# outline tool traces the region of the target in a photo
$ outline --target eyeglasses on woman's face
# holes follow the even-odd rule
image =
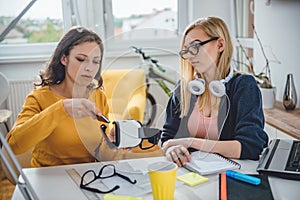
[[[181,58],[185,60],[188,59],[188,53],[189,53],[194,56],[198,54],[199,52],[200,47],[210,42],[218,39],[218,37],[212,37],[211,39],[201,42],[190,45],[189,47],[185,49],[180,51],[179,54],[181,57]]]
[[[130,178],[117,172],[114,165],[110,164],[106,164],[108,165],[104,165],[100,170],[98,174],[93,170],[89,170],[84,173],[81,178],[80,188],[93,192],[106,194],[104,193],[110,193],[116,190],[121,187],[118,185],[117,185],[111,189],[110,189],[106,191],[102,191],[96,188],[91,187],[87,186],[95,181],[95,180],[100,179],[104,179],[109,178],[115,176],[115,175],[120,177],[132,184],[134,184],[138,181],[134,180],[132,181]]]

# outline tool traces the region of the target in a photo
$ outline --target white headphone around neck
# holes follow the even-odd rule
[[[233,70],[231,67],[228,75],[225,79],[219,80],[215,80],[211,81],[209,85],[209,89],[212,94],[217,97],[223,97],[221,96],[225,95],[225,83],[227,83],[233,76]],[[205,80],[201,78],[200,79],[196,73],[195,75],[195,79],[189,82],[188,87],[188,89],[192,94],[196,95],[200,95],[204,93],[205,89]]]

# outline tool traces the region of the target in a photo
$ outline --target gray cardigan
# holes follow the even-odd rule
[[[238,140],[242,146],[240,159],[250,159],[257,160],[263,149],[268,143],[268,137],[264,130],[264,116],[262,108],[262,103],[261,94],[255,79],[250,75],[243,75],[237,74],[230,79],[228,83],[225,84],[226,90],[226,94],[228,95],[230,102],[230,107],[228,115],[222,130],[220,130],[224,121],[228,107],[228,102],[224,95],[221,99],[218,118],[218,127],[221,132],[219,140]],[[181,138],[190,136],[187,126],[188,119],[192,112],[197,96],[193,95],[191,96],[190,107],[187,115],[180,119],[180,85],[178,84],[171,97],[169,100],[166,110],[166,118],[161,137],[162,143],[173,138]]]

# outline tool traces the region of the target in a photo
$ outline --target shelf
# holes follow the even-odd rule
[[[287,134],[297,139],[300,139],[300,108],[296,108],[295,110],[289,111],[285,110],[284,106],[283,106],[282,102],[276,102],[274,108],[272,109],[264,109],[265,121],[270,125]]]

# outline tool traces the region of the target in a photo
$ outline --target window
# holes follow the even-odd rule
[[[167,0],[163,1],[143,0],[144,1],[137,0],[112,0],[112,9],[114,30],[113,37],[118,37],[124,40],[129,40],[133,38],[137,40],[145,39],[147,40],[155,38],[161,39],[172,38],[177,37],[178,25],[177,21],[178,17],[177,12],[177,0]]]
[[[57,42],[61,36],[63,32],[62,7],[61,0],[52,0],[50,4],[47,0],[32,1],[24,0],[20,0],[16,3],[11,1],[11,3],[5,0],[0,0],[1,4],[6,6],[0,6],[0,33],[2,33],[1,42],[3,44],[19,44],[30,43],[53,42]],[[19,19],[17,17],[19,16],[23,16]],[[5,29],[7,31],[4,33]]]

